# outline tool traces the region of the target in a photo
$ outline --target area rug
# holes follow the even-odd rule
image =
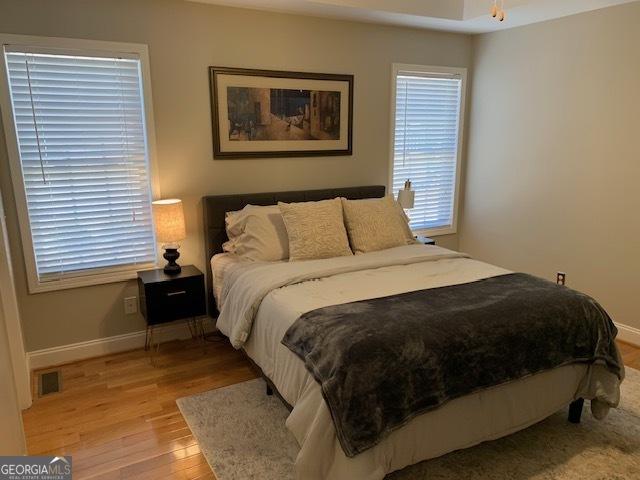
[[[509,480],[516,479],[539,480],[640,480],[640,372],[627,367],[627,377],[623,383],[621,406],[611,411],[604,421],[596,421],[586,407],[580,425],[574,425],[567,423],[567,411],[561,411],[539,423],[513,435],[423,462],[387,476],[387,480]],[[177,400],[178,405],[218,480],[285,480],[294,478],[293,465],[299,448],[294,438],[284,425],[288,411],[275,396],[265,396],[265,385],[261,378]]]

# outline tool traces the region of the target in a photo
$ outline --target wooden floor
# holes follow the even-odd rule
[[[625,364],[626,365],[636,369],[640,371],[640,347],[625,342],[617,341],[618,345]]]
[[[163,344],[151,365],[147,352],[140,350],[77,362],[61,367],[64,391],[37,399],[23,415],[29,454],[64,454],[73,456],[74,479],[94,478],[99,479],[215,479],[175,403],[178,398],[247,380],[256,377],[247,360],[220,338],[213,336],[213,341],[203,345],[195,341],[179,341]],[[640,348],[620,342],[620,349],[627,365],[640,369]]]
[[[205,344],[195,341],[178,341],[163,344],[151,363],[147,352],[140,350],[77,362],[61,367],[62,379],[62,392],[35,399],[34,403],[23,415],[29,454],[64,454],[73,456],[73,475],[75,480],[87,478],[106,479],[211,479],[215,478],[175,403],[176,399],[254,378],[256,375],[243,355],[219,337],[213,337],[213,341]]]

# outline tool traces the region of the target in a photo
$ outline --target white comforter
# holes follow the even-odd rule
[[[337,440],[331,417],[318,384],[307,371],[302,361],[280,343],[287,329],[301,315],[316,308],[411,291],[469,282],[507,273],[504,269],[470,259],[465,255],[434,246],[412,245],[368,254],[315,261],[267,264],[262,263],[242,264],[227,272],[222,293],[224,304],[217,325],[237,349],[242,347],[272,380],[287,402],[294,407],[286,423],[301,447],[296,463],[296,474],[299,479],[381,479],[388,473],[423,460],[517,431],[550,415],[577,397],[606,397],[613,406],[618,402],[618,380],[602,369],[576,365],[567,366],[454,400],[439,409],[419,416],[381,441],[378,445],[353,458],[346,457]]]
[[[315,280],[342,274],[391,266],[407,265],[450,258],[466,258],[467,255],[433,246],[411,245],[366,254],[300,262],[257,263],[246,265],[242,268],[237,268],[227,274],[221,295],[224,300],[218,321],[218,328],[227,335],[235,348],[240,348],[248,338],[257,311],[264,297],[275,289],[311,280]],[[471,280],[463,280],[459,283]],[[338,301],[332,304],[342,303]]]

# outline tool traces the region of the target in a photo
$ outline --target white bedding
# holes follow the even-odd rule
[[[242,265],[227,274],[222,292],[224,306],[217,324],[237,348],[241,346],[273,381],[280,392],[293,409],[286,423],[301,447],[296,463],[296,474],[299,479],[381,479],[388,473],[423,460],[514,432],[545,418],[578,397],[592,398],[596,396],[607,399],[610,404],[617,404],[617,382],[602,369],[578,365],[566,366],[451,401],[438,409],[419,416],[381,441],[378,445],[353,458],[345,456],[336,437],[332,420],[318,384],[307,371],[302,361],[279,342],[287,329],[303,313],[321,307],[410,291],[463,283],[508,273],[503,269],[470,259],[463,255],[433,246],[411,245],[373,253],[336,259],[272,265]]]
[[[251,260],[245,259],[233,253],[222,253],[214,255],[211,259],[210,265],[212,272],[213,283],[212,287],[217,306],[219,310],[221,309],[223,300],[222,295],[222,286],[224,285],[226,276],[232,270],[239,266],[254,262]]]

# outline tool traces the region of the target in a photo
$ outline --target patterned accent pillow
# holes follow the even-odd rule
[[[392,197],[388,196],[378,199],[350,200],[342,198],[344,215],[351,247],[356,254],[370,252],[415,243],[412,233],[397,204]]]
[[[294,261],[318,259],[352,255],[344,223],[341,200],[338,198],[314,202],[288,203],[278,203],[287,231],[289,239],[289,260]]]

